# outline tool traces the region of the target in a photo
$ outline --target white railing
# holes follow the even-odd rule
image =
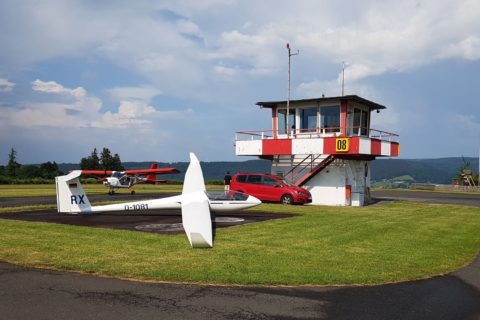
[[[235,133],[235,141],[261,140],[268,139],[273,139],[275,136],[280,139],[289,138],[293,139],[300,138],[315,138],[338,137],[343,136],[340,131],[340,127],[329,127],[325,128],[294,129],[291,129],[288,133],[283,130],[277,130],[276,136],[274,130],[240,131]],[[393,133],[372,129],[360,127],[347,127],[347,137],[361,136],[384,141],[394,142],[398,142],[399,135]]]

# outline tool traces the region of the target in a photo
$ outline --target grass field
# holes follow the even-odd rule
[[[214,249],[191,249],[185,235],[160,235],[137,232],[7,220],[0,219],[0,260],[27,266],[61,269],[127,278],[198,283],[301,285],[376,284],[424,278],[453,271],[471,262],[480,249],[480,208],[461,206],[433,205],[418,203],[394,202],[389,204],[358,208],[353,207],[287,206],[273,204],[261,205],[253,210],[293,213],[298,215],[291,218],[245,225],[217,230]]]
[[[47,196],[55,196],[55,184],[41,184],[39,185],[0,185],[0,198],[24,197]],[[181,192],[183,187],[182,185],[166,184],[155,185],[139,184],[134,187],[135,191],[139,193],[162,193]],[[108,194],[108,188],[100,184],[82,184],[87,194]],[[213,185],[207,185],[207,189],[223,189],[223,186]],[[116,193],[122,194],[129,194],[129,189],[121,189],[116,191]]]

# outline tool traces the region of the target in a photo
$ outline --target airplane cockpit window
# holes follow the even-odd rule
[[[122,177],[122,176],[121,172],[114,171],[112,174],[112,177],[118,178],[118,179]]]
[[[118,180],[120,181],[122,185],[125,185],[130,184],[130,179],[131,181],[130,177],[129,177],[125,175],[123,176]]]
[[[225,201],[246,201],[250,195],[239,192],[233,191],[231,191],[226,193],[224,192],[207,192],[207,196],[210,200]]]

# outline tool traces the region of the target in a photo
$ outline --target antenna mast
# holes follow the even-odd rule
[[[343,61],[342,64],[342,96],[344,96],[344,82],[345,76],[344,78],[345,72],[345,61]]]
[[[286,126],[287,136],[288,138],[290,134],[289,117],[290,95],[291,77],[291,56],[297,55],[299,54],[299,50],[297,50],[297,52],[292,54],[291,51],[289,43],[287,43],[286,48],[287,46],[288,54],[288,94],[287,105],[286,122]]]

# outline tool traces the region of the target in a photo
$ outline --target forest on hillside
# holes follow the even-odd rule
[[[478,173],[478,158],[468,157],[453,157],[451,158],[425,159],[379,159],[372,161],[371,170],[371,181],[380,181],[406,175],[410,176],[418,183],[427,183],[450,184],[460,169],[465,163],[469,163],[474,172]],[[238,162],[229,161],[209,162],[201,162],[205,180],[218,180],[222,179],[228,169],[232,174],[239,172],[270,173],[270,161],[266,160],[249,160]],[[183,180],[184,174],[188,166],[188,162],[178,162],[168,163],[158,162],[159,167],[174,167],[180,170],[181,174],[171,175],[165,175],[161,177],[170,180]],[[147,161],[143,162],[123,162],[124,169],[138,169],[147,168],[151,165],[152,161]],[[79,164],[59,164],[59,169],[65,172],[71,169],[79,169]]]

